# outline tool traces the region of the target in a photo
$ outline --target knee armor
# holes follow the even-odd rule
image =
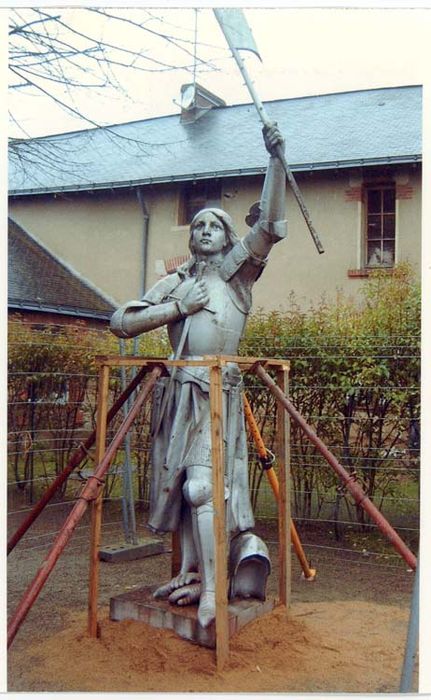
[[[212,500],[212,484],[210,480],[203,477],[202,479],[194,477],[190,479],[187,479],[183,486],[183,493],[186,500],[191,506],[199,507],[208,503]]]

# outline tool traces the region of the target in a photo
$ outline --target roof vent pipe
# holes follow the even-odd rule
[[[181,116],[180,121],[185,124],[194,122],[214,107],[226,106],[226,102],[197,83],[184,84],[181,88],[181,99],[180,103],[181,109]]]

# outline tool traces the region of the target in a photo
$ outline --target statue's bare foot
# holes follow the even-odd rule
[[[201,589],[200,583],[194,583],[182,587],[177,589],[170,594],[168,598],[170,603],[175,603],[180,606],[190,605],[195,603],[199,601],[200,597]]]
[[[166,598],[174,591],[178,589],[188,585],[196,582],[200,582],[200,575],[196,572],[188,572],[184,574],[180,574],[175,577],[169,582],[161,586],[154,591],[153,597],[158,598]]]
[[[205,592],[201,594],[199,606],[198,611],[198,620],[201,626],[205,628],[214,620],[216,615],[215,600],[215,592]]]

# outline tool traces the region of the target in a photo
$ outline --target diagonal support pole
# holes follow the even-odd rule
[[[257,375],[270,390],[278,401],[282,404],[292,418],[299,426],[337,474],[350,492],[358,505],[364,509],[391,543],[396,550],[404,559],[410,568],[416,569],[417,561],[415,556],[370,499],[366,495],[362,488],[338,461],[335,457],[307,423],[303,417],[260,364],[256,363],[254,370]]]
[[[152,371],[140,391],[133,406],[124,420],[106,452],[101,462],[89,478],[72,510],[66,519],[52,546],[51,550],[45,558],[35,577],[26,590],[13,616],[8,625],[7,646],[11,645],[20,627],[36,599],[61,554],[69,541],[78,523],[84,514],[90,502],[95,500],[103,485],[103,478],[110,466],[127,432],[130,428],[138,413],[149,396],[158,378],[162,372],[162,368],[157,366]]]
[[[279,484],[275,470],[272,465],[266,466],[264,461],[268,459],[268,453],[246,394],[243,394],[244,406],[244,414],[254,440],[259,457],[262,463],[262,467],[270,484],[277,502],[280,500],[280,493]],[[296,554],[302,569],[304,578],[309,581],[315,580],[316,574],[316,570],[311,568],[304,551],[295,525],[292,519],[290,521],[290,534],[292,543]]]
[[[29,514],[9,540],[7,547],[7,555],[11,552],[43,510],[61,486],[84,459],[87,455],[88,450],[92,448],[96,439],[96,430],[93,430],[84,442],[77,449],[72,455],[67,466],[56,478],[45,492]],[[147,370],[143,367],[117,399],[109,411],[107,417],[107,423],[109,424],[140,383]]]

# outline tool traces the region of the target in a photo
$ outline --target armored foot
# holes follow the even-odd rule
[[[200,582],[200,577],[199,573],[195,572],[189,572],[187,573],[178,575],[172,579],[168,583],[164,584],[155,590],[153,594],[153,598],[168,598],[173,592],[178,590],[185,586],[196,583]]]
[[[181,606],[190,605],[198,602],[200,598],[201,592],[201,587],[200,583],[194,583],[182,587],[177,589],[170,594],[168,598],[169,603],[174,604]]]

